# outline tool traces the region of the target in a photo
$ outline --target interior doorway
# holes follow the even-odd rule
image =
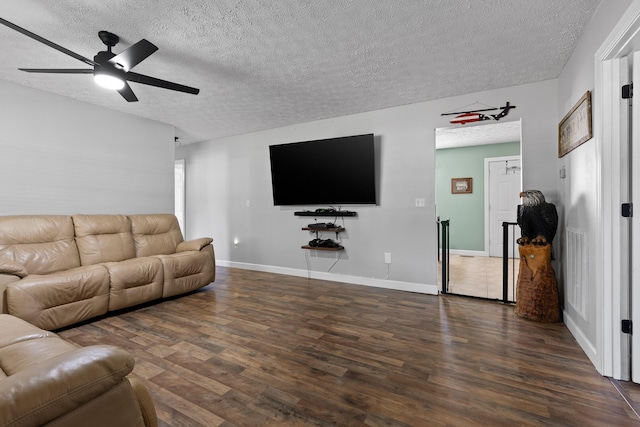
[[[515,221],[515,213],[520,202],[519,195],[521,184],[521,125],[519,121],[505,122],[474,126],[436,129],[436,205],[437,215],[441,221],[449,221],[448,241],[449,245],[447,284],[448,293],[503,301],[503,266],[502,249],[503,221]],[[452,183],[461,178],[470,178],[472,191],[461,194],[455,191]],[[513,277],[518,267],[511,262],[508,266],[508,274]],[[439,286],[443,289],[442,265],[440,263]],[[514,302],[515,296],[512,287],[509,288],[509,300]],[[493,175],[488,169],[493,168]]]

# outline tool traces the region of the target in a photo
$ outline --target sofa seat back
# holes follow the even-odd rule
[[[80,260],[82,265],[90,265],[109,262],[116,262],[130,259],[136,256],[130,220],[125,215],[73,215],[73,223]]]
[[[130,215],[131,224],[133,237],[135,245],[136,256],[139,257],[174,254],[179,243],[184,241],[176,216],[171,214],[148,214],[144,215]]]
[[[109,311],[116,310],[147,302],[162,297],[163,275],[162,263],[157,258],[149,257],[137,257],[129,217],[122,215],[74,215],[73,219],[80,258],[83,265],[102,264],[108,271],[110,280],[109,293]]]
[[[23,265],[29,274],[46,274],[66,270],[80,266],[80,259],[75,240],[73,223],[71,217],[67,216],[45,215],[19,215],[0,217],[0,261],[12,261]]]
[[[17,282],[11,284],[6,288],[8,313],[19,317],[40,328],[52,330],[77,323],[107,313],[109,302],[109,272],[103,265],[89,265],[45,275],[30,275]]]

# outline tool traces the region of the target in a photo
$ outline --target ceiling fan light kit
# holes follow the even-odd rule
[[[94,79],[97,84],[107,89],[114,90],[119,90],[123,88],[125,84],[123,80],[117,77],[104,72],[95,71],[94,74]]]
[[[119,37],[107,31],[99,31],[98,36],[107,47],[107,51],[99,51],[92,60],[67,49],[10,22],[0,18],[0,23],[33,39],[70,56],[94,68],[92,69],[30,69],[22,68],[18,70],[35,73],[74,74],[93,74],[97,84],[108,89],[117,90],[126,101],[131,102],[139,101],[126,81],[132,81],[138,83],[195,95],[199,94],[199,89],[160,79],[132,72],[130,70],[159,49],[144,38],[117,55],[110,50],[119,42]]]

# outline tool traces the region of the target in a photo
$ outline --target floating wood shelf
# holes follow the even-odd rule
[[[321,212],[309,211],[298,211],[294,212],[294,215],[299,216],[326,217],[352,217],[357,215],[357,213],[352,211],[339,211],[334,211],[329,212],[325,211]]]
[[[315,233],[316,237],[314,240],[318,239],[319,235],[324,232],[332,232],[336,234],[336,240],[339,240],[339,234],[345,231],[345,227],[339,226],[338,227],[324,228],[303,227],[302,231],[309,231]],[[334,216],[355,216],[356,212],[342,211],[338,211],[329,213],[327,212],[314,212],[304,211],[302,212],[295,212],[295,215],[304,216],[309,216],[313,215],[320,216],[327,216],[337,214]],[[345,250],[343,246],[339,245],[336,247],[328,247],[305,245],[300,248],[310,250],[337,251]]]
[[[306,245],[300,247],[303,249],[313,250],[332,251],[339,251],[344,250],[344,246],[332,247],[317,247]]]
[[[342,227],[330,228],[315,228],[303,227],[302,229],[303,231],[322,232],[326,232],[324,231],[331,232],[335,232],[337,233],[344,232],[346,229]]]

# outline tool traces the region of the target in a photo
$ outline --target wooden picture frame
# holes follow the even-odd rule
[[[451,178],[451,194],[459,194],[472,193],[472,178]]]
[[[558,158],[562,157],[585,142],[592,138],[592,119],[591,96],[591,92],[587,91],[559,123],[558,132]]]

